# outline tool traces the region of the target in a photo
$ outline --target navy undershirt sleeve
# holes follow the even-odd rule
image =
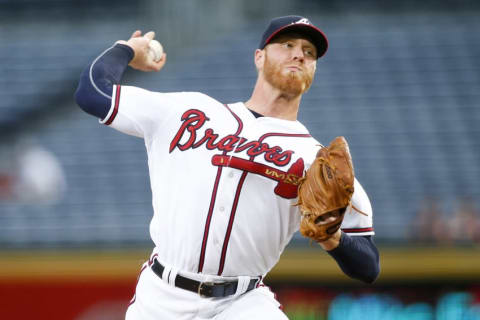
[[[126,69],[129,63],[134,58],[134,53],[133,49],[126,45],[121,44],[117,44],[105,51],[84,69],[80,77],[80,81],[75,94],[75,100],[81,109],[90,114],[102,119],[106,117],[110,109],[113,89],[113,84],[119,84]]]
[[[376,279],[380,271],[379,258],[378,250],[374,244],[372,236],[349,236],[342,232],[339,246],[333,250],[327,251],[336,261],[343,272],[350,277],[356,279],[369,283],[373,283]]]

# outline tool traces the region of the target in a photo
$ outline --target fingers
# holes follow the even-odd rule
[[[137,30],[135,31],[134,31],[129,39],[141,37],[141,30]],[[114,43],[116,44],[123,44],[128,45],[128,41],[123,40],[119,40]]]
[[[155,35],[155,33],[154,31],[150,31],[144,34],[144,36],[150,40],[154,39]],[[137,38],[142,36],[142,34],[141,30],[137,30],[133,32],[130,38]]]
[[[164,53],[159,61],[156,62],[150,59],[135,61],[134,59],[129,65],[133,68],[141,71],[148,72],[157,72],[161,70],[164,66],[166,62],[166,54]]]
[[[150,31],[146,33],[142,36],[141,30],[136,30],[131,36],[131,38],[125,43],[131,47],[134,51],[134,58],[130,61],[129,65],[133,68],[138,70],[147,72],[152,71],[160,71],[164,66],[166,62],[166,55],[167,54],[163,53],[161,59],[157,61],[153,61],[148,55],[149,45],[148,47],[149,42],[155,38],[155,31]]]
[[[167,56],[164,52],[160,60],[156,62],[153,62],[152,67],[152,71],[160,71],[164,66],[165,65]]]
[[[130,38],[134,38],[142,36],[141,35],[141,30],[137,30],[135,31],[134,31]]]
[[[155,32],[154,31],[150,31],[146,33],[145,32],[144,37],[150,40],[153,40],[155,36]]]

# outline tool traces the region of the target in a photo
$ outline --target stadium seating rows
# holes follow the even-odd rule
[[[372,15],[356,16],[340,20],[333,17],[312,16],[312,20],[319,21],[330,40],[330,48],[325,58],[319,61],[314,86],[304,97],[299,118],[323,144],[339,135],[344,135],[349,140],[358,177],[368,192],[374,206],[377,240],[402,241],[408,237],[409,225],[425,196],[435,196],[450,204],[463,195],[480,199],[480,139],[478,99],[480,90],[480,34],[471,30],[480,30],[480,23],[473,12],[452,16],[447,13],[430,15],[400,14],[388,17]],[[1,70],[9,76],[0,79],[0,124],[22,123],[22,117],[38,108],[47,110],[51,99],[67,94],[62,114],[44,121],[37,131],[25,131],[35,136],[39,144],[56,155],[65,171],[68,189],[59,203],[44,205],[22,203],[14,199],[0,201],[0,245],[8,246],[39,245],[81,245],[95,243],[110,245],[148,243],[147,227],[152,213],[146,159],[141,139],[125,136],[98,124],[96,120],[76,109],[71,97],[82,67],[120,34],[128,34],[135,23],[133,19],[114,24],[110,20],[92,40],[88,35],[99,25],[86,26],[72,35],[67,23],[60,31],[38,24],[49,40],[39,44],[26,34],[27,26],[19,32],[21,40],[0,42]],[[159,91],[202,91],[226,103],[244,100],[249,97],[257,75],[251,60],[264,24],[263,20],[241,27],[234,36],[217,39],[177,58],[160,74],[136,77],[129,83]],[[0,36],[7,36],[8,31],[1,31]]]

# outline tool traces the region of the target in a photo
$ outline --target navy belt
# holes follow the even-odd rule
[[[224,297],[235,294],[238,286],[238,281],[229,281],[217,283],[211,282],[201,282],[191,279],[185,277],[177,274],[173,284],[177,287],[197,293],[203,297]],[[161,278],[164,270],[164,266],[155,258],[151,267],[151,268],[156,275]],[[257,284],[260,280],[260,278],[254,278],[250,280],[250,281],[246,291],[247,292],[255,288]]]

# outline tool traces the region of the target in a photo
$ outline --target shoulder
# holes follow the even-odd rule
[[[182,102],[191,103],[197,102],[208,103],[221,103],[213,98],[203,93],[199,92],[190,91],[170,92],[152,91],[147,89],[142,88],[133,86],[121,86],[122,96],[126,94],[136,96],[150,97],[154,99],[169,101],[180,103]]]
[[[204,103],[213,104],[222,104],[217,100],[204,93],[200,92],[188,91],[184,91],[186,92],[177,92],[163,93],[159,93],[166,95],[168,98],[179,101],[185,101],[191,103],[199,103],[206,104]]]

